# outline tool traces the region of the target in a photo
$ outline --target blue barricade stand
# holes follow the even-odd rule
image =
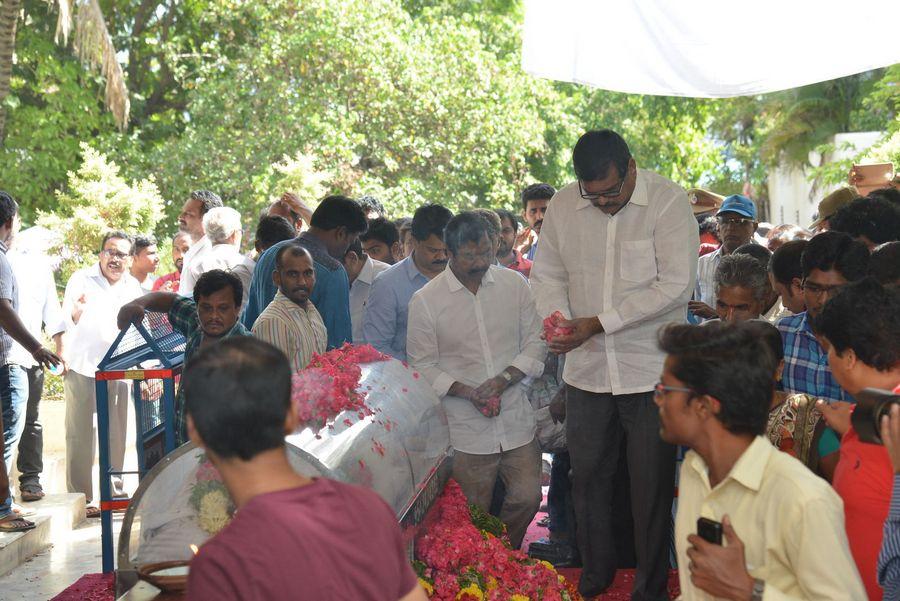
[[[136,473],[139,478],[164,456],[175,448],[175,386],[182,369],[186,341],[181,334],[173,330],[165,314],[148,312],[142,324],[134,324],[120,333],[99,365],[95,376],[99,451],[102,566],[104,573],[114,572],[112,511],[127,508],[131,499],[112,499],[112,481],[113,476]],[[108,400],[108,381],[130,380],[136,427],[136,441],[138,460],[138,471],[115,471],[111,470],[109,444],[110,426]]]

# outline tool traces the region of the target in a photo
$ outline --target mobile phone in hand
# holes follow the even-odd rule
[[[706,518],[701,517],[697,521],[697,535],[708,542],[719,545],[722,545],[723,536],[722,523]]]

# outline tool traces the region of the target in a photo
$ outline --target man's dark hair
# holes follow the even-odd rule
[[[282,216],[262,216],[259,221],[255,235],[255,242],[263,248],[268,248],[281,241],[291,239],[296,236],[296,231],[292,223]]]
[[[502,228],[502,224],[498,215],[492,210],[484,208],[476,208],[471,211],[485,220],[488,225],[489,236],[496,239],[499,235]]]
[[[846,233],[833,231],[825,231],[813,237],[808,243],[801,257],[802,277],[807,278],[815,268],[821,271],[836,270],[849,282],[861,279],[866,275],[868,266],[869,252],[864,244],[855,240]]]
[[[479,243],[485,235],[490,237],[490,227],[488,221],[483,217],[472,211],[465,211],[453,217],[447,224],[444,234],[444,241],[449,252],[455,255],[463,244],[470,242]]]
[[[607,176],[610,165],[614,165],[620,178],[625,177],[631,155],[628,145],[618,133],[608,129],[596,131],[590,131],[582,135],[576,144],[573,151],[573,163],[575,174],[580,181],[589,181],[602,180]]]
[[[769,270],[777,282],[786,285],[790,285],[795,277],[802,280],[803,276],[801,264],[801,258],[805,249],[808,244],[807,240],[798,239],[787,242],[773,252],[769,262]]]
[[[434,235],[439,238],[443,238],[445,228],[453,216],[452,212],[444,206],[437,204],[428,204],[420,207],[416,210],[412,219],[411,233],[414,238],[419,241],[423,241]]]
[[[119,239],[127,241],[129,244],[133,244],[134,242],[133,238],[127,233],[121,230],[113,230],[105,233],[101,241],[100,248],[100,252],[102,252],[107,242],[112,239]]]
[[[768,298],[772,291],[767,272],[766,265],[751,255],[736,253],[722,257],[714,275],[716,289],[735,287],[742,287],[750,291],[755,301],[764,301]]]
[[[152,235],[137,235],[134,237],[131,252],[132,256],[138,256],[141,251],[153,245],[157,245],[158,243],[155,237]]]
[[[397,226],[386,218],[380,217],[370,221],[366,232],[359,237],[363,242],[371,240],[376,240],[383,243],[389,248],[399,241],[399,232]]]
[[[673,358],[672,373],[698,396],[708,395],[720,401],[721,408],[716,417],[727,430],[735,434],[761,435],[765,430],[774,386],[773,374],[777,365],[767,345],[744,323],[711,322],[702,326],[686,325],[669,325],[659,333],[659,347]]]
[[[193,297],[194,301],[199,303],[202,298],[207,297],[229,286],[231,290],[236,307],[241,307],[243,298],[243,285],[239,277],[229,271],[217,269],[213,269],[202,274],[196,281],[193,292]]]
[[[296,241],[292,241],[280,247],[277,251],[275,257],[275,266],[277,270],[281,270],[283,267],[283,259],[286,253],[294,257],[299,256],[309,256],[311,260],[313,260],[311,254],[307,249]]]
[[[9,193],[0,190],[0,224],[5,224],[19,212],[19,208],[18,204]]]
[[[504,209],[496,209],[495,212],[501,220],[501,230],[502,228],[502,220],[504,219],[509,220],[515,232],[518,232],[518,228],[519,224],[515,216],[511,211]]]
[[[900,190],[891,186],[874,190],[867,195],[868,198],[878,198],[886,200],[895,204],[895,205],[900,204]]]
[[[269,344],[251,336],[239,336],[226,339],[201,349],[193,357],[183,376],[182,387],[185,397],[185,408],[203,442],[216,455],[223,458],[237,458],[246,462],[261,453],[284,446],[284,427],[291,400],[291,370],[287,359],[281,351]]]
[[[759,261],[766,269],[772,255],[772,252],[762,245],[751,242],[738,247],[732,254],[737,255],[748,255]]]
[[[384,218],[386,215],[385,207],[379,200],[369,195],[365,195],[357,199],[357,201],[363,209],[365,213],[372,211],[376,212],[380,218]]]
[[[555,195],[556,191],[554,187],[545,183],[536,183],[528,186],[523,190],[520,197],[523,210],[527,210],[529,201],[540,200],[549,200]]]
[[[849,347],[863,363],[880,371],[887,371],[900,364],[900,289],[883,286],[873,278],[866,278],[841,288],[825,305],[815,320],[814,329],[828,340],[838,354],[843,354]]]
[[[362,243],[360,242],[359,238],[355,238],[349,246],[347,252],[345,256],[351,252],[357,255],[358,259],[364,259],[364,252],[362,247]]]
[[[190,199],[199,201],[201,204],[201,216],[213,208],[222,207],[224,205],[220,197],[214,192],[207,190],[195,190],[190,193]]]
[[[698,220],[700,234],[709,233],[719,239],[718,226],[717,218],[713,215],[707,215]]]
[[[772,324],[766,321],[758,319],[754,319],[743,322],[744,327],[750,329],[756,337],[765,343],[771,354],[775,362],[776,367],[784,358],[784,354],[783,339],[779,330]]]
[[[869,274],[871,275],[883,285],[897,285],[900,281],[900,241],[893,241],[881,245],[875,248],[870,257],[869,266]]]
[[[850,204],[841,207],[829,220],[829,229],[833,231],[844,232],[855,238],[863,236],[875,244],[879,244],[900,239],[900,204],[894,203],[881,197],[870,197],[853,200]]]
[[[361,234],[367,231],[367,221],[365,212],[360,204],[348,197],[338,195],[334,195],[324,198],[312,215],[310,226],[329,231],[343,226],[350,234]]]

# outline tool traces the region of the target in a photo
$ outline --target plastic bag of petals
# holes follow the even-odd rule
[[[358,390],[362,371],[359,365],[373,362],[390,360],[389,356],[381,353],[369,345],[355,346],[346,343],[342,348],[332,350],[322,355],[314,355],[308,367],[295,374],[292,379],[292,402],[295,406],[301,421],[306,426],[311,426],[318,431],[344,411],[352,411],[361,419],[374,413],[365,403],[366,392]]]

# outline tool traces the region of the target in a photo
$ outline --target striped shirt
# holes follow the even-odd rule
[[[812,331],[806,312],[780,319],[776,325],[782,336],[784,347],[784,359],[785,363],[782,378],[783,389],[791,393],[802,393],[831,402],[836,401],[854,401],[841,387],[834,378],[829,367],[827,351],[820,344]]]
[[[714,309],[716,306],[716,297],[715,274],[722,257],[722,249],[720,248],[712,252],[699,257],[697,265],[697,277],[694,295],[694,300],[702,301]]]
[[[302,307],[289,299],[279,289],[273,300],[259,316],[253,326],[252,331],[254,336],[278,348],[287,356],[293,372],[298,372],[308,365],[314,353],[325,353],[327,344],[327,331],[321,316],[311,301],[307,301],[307,308]]]
[[[893,487],[888,517],[884,524],[882,547],[878,559],[877,570],[878,582],[884,589],[884,599],[900,599],[900,474],[894,474]]]

